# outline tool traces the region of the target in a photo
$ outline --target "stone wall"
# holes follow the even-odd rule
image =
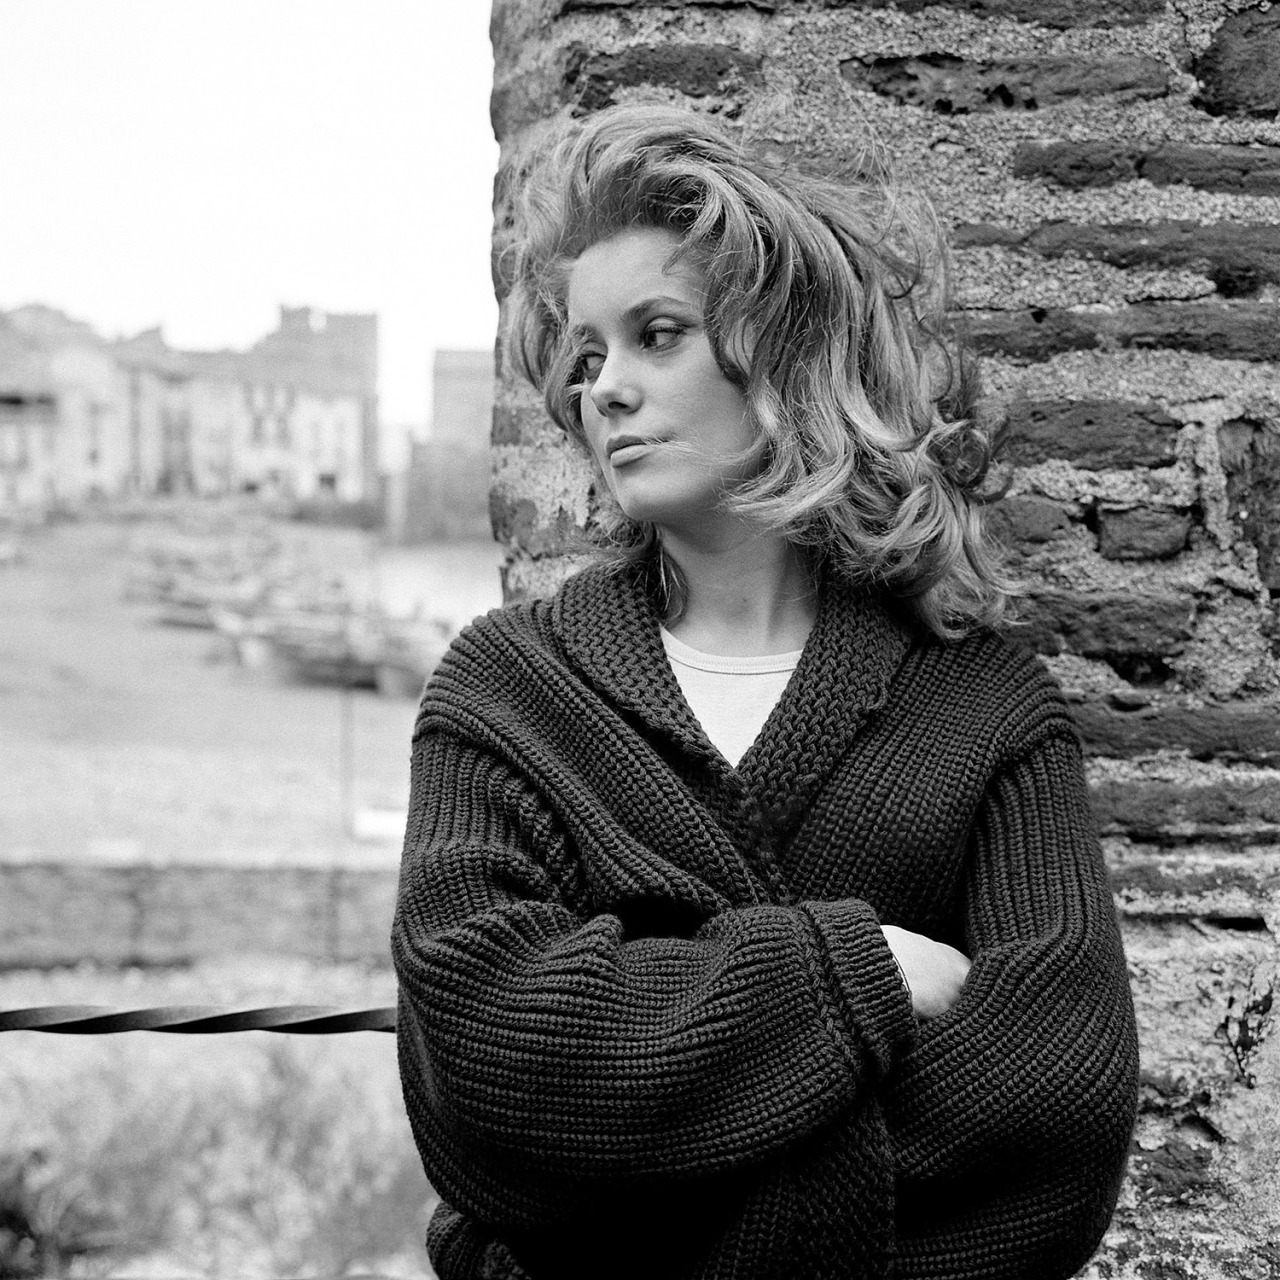
[[[1089,1277],[1280,1277],[1280,1036],[1270,1040],[1280,915],[1280,235],[1280,6],[1224,0],[898,0],[496,0],[493,120],[504,153],[497,198],[497,247],[514,234],[507,195],[523,149],[554,118],[653,93],[731,119],[750,119],[764,145],[837,173],[870,124],[935,200],[955,246],[955,324],[983,365],[985,415],[1002,430],[1007,495],[990,516],[1028,585],[1023,637],[1047,658],[1075,707],[1086,746],[1093,795],[1125,931],[1143,1042],[1142,1105],[1128,1180],[1112,1230]],[[550,428],[531,390],[500,370],[494,425],[494,528],[509,550],[506,589],[511,598],[549,590],[576,562],[569,539],[590,513],[589,472]]]
[[[223,862],[149,864],[132,860],[102,861],[0,859],[0,902],[4,902],[5,924],[0,934],[0,970],[38,970],[85,964],[108,969],[181,967],[229,957],[260,957],[268,964],[283,956],[330,963],[358,962],[373,967],[389,966],[388,937],[399,865],[394,850],[389,857],[370,858],[362,865],[332,866],[268,863],[257,866]]]

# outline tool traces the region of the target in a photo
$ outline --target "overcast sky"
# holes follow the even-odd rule
[[[418,427],[427,420],[429,365],[435,348],[490,347],[496,323],[488,263],[491,187],[497,153],[487,114],[491,69],[486,0],[0,0],[0,309],[38,300],[60,307],[112,337],[161,324],[171,345],[190,348],[244,347],[275,326],[280,303],[381,314],[383,420]]]

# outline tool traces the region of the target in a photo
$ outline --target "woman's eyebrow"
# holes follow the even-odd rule
[[[639,301],[624,312],[624,318],[633,321],[656,310],[671,306],[683,311],[698,311],[697,306],[689,300],[679,298],[669,295],[659,295]]]
[[[640,300],[626,309],[621,317],[624,322],[633,324],[656,311],[672,308],[687,313],[700,314],[700,309],[695,302],[670,295],[657,295]],[[587,340],[596,336],[596,327],[586,323],[579,322],[569,325],[567,333],[575,340]]]

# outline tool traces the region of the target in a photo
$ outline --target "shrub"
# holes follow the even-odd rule
[[[160,1273],[170,1276],[336,1277],[355,1272],[411,1276],[429,1273],[421,1243],[431,1196],[410,1137],[399,1096],[392,1037],[370,1033],[320,1038],[248,1033],[213,1038],[161,1036],[143,1033],[81,1041],[11,1032],[5,1039],[26,1041],[20,1054],[7,1053],[0,1083],[0,1276],[17,1280],[46,1276]]]

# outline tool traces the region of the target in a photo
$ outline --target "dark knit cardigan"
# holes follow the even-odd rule
[[[399,1047],[406,1105],[428,1177],[441,1198],[427,1241],[440,1280],[486,1277],[789,1280],[1066,1278],[1089,1258],[1113,1209],[1136,1105],[1136,1046],[1132,1007],[1111,898],[1091,823],[1076,734],[1054,683],[1036,660],[989,633],[950,645],[922,636],[866,594],[829,583],[798,668],[756,742],[734,769],[713,748],[680,695],[637,571],[589,570],[568,582],[554,600],[497,610],[462,633],[425,691],[414,735],[411,802],[392,945],[401,988]],[[917,1022],[879,922],[895,924],[963,948],[973,963],[958,1004],[939,1019]]]

